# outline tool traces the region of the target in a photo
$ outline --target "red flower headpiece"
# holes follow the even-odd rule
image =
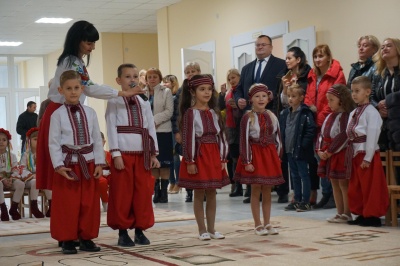
[[[30,138],[30,135],[34,132],[39,130],[39,128],[37,127],[33,127],[35,128],[31,128],[31,129],[27,131],[26,136],[28,138]]]
[[[273,95],[271,91],[270,91],[266,85],[259,83],[255,84],[254,84],[250,89],[248,93],[250,99],[251,99],[253,95],[259,92],[263,92],[267,93],[270,102],[273,98]]]
[[[10,132],[8,130],[1,128],[0,129],[0,133],[2,133],[6,135],[8,140],[11,140],[12,138]]]

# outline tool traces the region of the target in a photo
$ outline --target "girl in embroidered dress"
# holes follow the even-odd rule
[[[9,221],[9,216],[7,212],[7,208],[5,204],[4,193],[4,189],[9,189],[14,191],[13,196],[11,202],[11,207],[9,213],[13,220],[19,220],[21,216],[18,210],[18,206],[23,194],[25,184],[19,178],[19,174],[17,157],[11,152],[12,148],[10,143],[11,137],[10,133],[6,129],[0,128],[0,199],[1,221]]]
[[[38,209],[37,200],[39,191],[36,187],[36,153],[38,133],[39,128],[35,127],[30,129],[26,134],[26,152],[22,155],[20,163],[21,173],[21,178],[25,183],[25,187],[30,189],[30,205],[31,212],[35,218],[44,218],[43,213]],[[46,213],[46,217],[50,217],[51,213],[52,194],[51,190],[43,190],[48,200],[48,210]]]
[[[100,247],[96,246],[91,240],[98,237],[100,222],[100,196],[98,190],[98,180],[102,174],[102,166],[105,166],[104,152],[96,112],[90,107],[81,105],[79,99],[82,92],[81,80],[79,74],[72,69],[61,74],[59,92],[65,96],[65,103],[54,112],[51,117],[48,143],[54,172],[52,211],[50,223],[50,231],[53,238],[62,242],[62,253],[67,254],[77,254],[74,241],[80,239],[80,250],[92,252],[100,251]]]
[[[339,84],[335,84],[328,90],[326,95],[329,106],[333,113],[329,114],[323,123],[317,145],[317,153],[320,159],[318,170],[318,174],[321,178],[325,177],[330,179],[332,184],[337,213],[334,217],[326,219],[329,223],[345,223],[352,220],[350,211],[348,205],[348,185],[350,176],[346,176],[345,160],[345,156],[347,148],[347,139],[346,130],[349,114],[355,107],[349,90],[346,86]]]
[[[87,65],[89,65],[91,52],[95,49],[95,43],[99,38],[99,34],[94,25],[86,21],[77,21],[72,25],[67,34],[64,45],[64,50],[58,59],[56,72],[48,92],[48,97],[51,101],[48,105],[39,125],[40,129],[38,140],[37,165],[37,182],[36,184],[38,189],[51,189],[54,170],[48,162],[51,161],[48,146],[48,142],[50,119],[53,112],[64,103],[65,97],[57,92],[60,85],[60,77],[63,72],[70,70],[76,71],[81,76],[81,83],[84,88],[79,100],[83,104],[87,96],[102,99],[108,99],[115,98],[119,96],[129,97],[140,93],[144,93],[142,89],[138,86],[128,91],[119,91],[106,85],[95,84],[90,78],[83,58],[87,56]]]
[[[255,227],[255,232],[257,235],[278,234],[278,230],[270,225],[271,199],[271,187],[277,185],[284,183],[279,156],[281,152],[281,143],[278,119],[271,111],[265,109],[266,105],[272,100],[272,94],[264,84],[257,83],[252,86],[249,91],[249,98],[252,103],[252,110],[245,113],[241,121],[240,128],[240,156],[235,175],[235,180],[245,184],[251,184],[251,206]],[[262,193],[262,210],[264,222],[262,225],[260,218],[260,202],[259,200]]]
[[[359,216],[353,221],[348,221],[348,224],[355,224],[363,226],[381,226],[381,222],[379,217],[385,215],[389,204],[389,199],[387,186],[379,151],[378,141],[382,124],[382,119],[378,111],[369,102],[371,91],[371,82],[369,78],[365,76],[361,76],[356,78],[352,81],[351,90],[353,100],[358,106],[355,110],[350,113],[349,119],[346,131],[349,141],[349,146],[346,155],[346,170],[351,170],[351,176],[348,189],[348,199],[350,211]]]
[[[228,147],[221,120],[220,113],[217,109],[217,95],[211,75],[195,75],[189,80],[184,80],[180,104],[180,113],[179,123],[183,141],[182,146],[183,156],[180,168],[180,177],[178,186],[194,190],[194,200],[193,207],[198,227],[200,240],[221,239],[225,238],[223,235],[215,230],[216,202],[216,190],[231,183],[225,170],[226,158],[228,151]],[[204,208],[203,206],[204,196],[206,196],[206,212],[207,228],[204,222]]]

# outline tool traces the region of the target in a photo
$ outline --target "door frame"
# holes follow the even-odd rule
[[[248,32],[242,33],[238,35],[233,36],[230,38],[231,54],[231,65],[233,66],[235,61],[234,54],[234,48],[240,46],[245,45],[250,43],[254,43],[258,36],[264,34],[264,35],[268,35],[272,39],[279,37],[281,37],[285,34],[289,32],[289,23],[288,21],[285,21],[278,23],[258,29],[253,30]]]

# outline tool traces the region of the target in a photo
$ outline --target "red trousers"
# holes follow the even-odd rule
[[[108,192],[108,181],[106,177],[103,176],[99,178],[99,189],[100,197],[102,202],[108,202],[109,197]]]
[[[352,161],[352,170],[348,188],[348,199],[350,211],[357,215],[361,215],[364,217],[380,217],[386,214],[389,203],[389,198],[386,180],[379,152],[375,152],[374,156],[370,164],[369,168],[361,169],[361,164],[365,155],[366,154],[361,153],[355,156]]]
[[[98,189],[98,180],[91,177],[88,181],[81,172],[79,164],[69,166],[79,177],[80,181],[71,181],[60,175],[56,172],[53,177],[53,189],[52,206],[50,222],[50,226],[51,236],[58,241],[66,241],[78,239],[89,240],[98,237],[100,222],[100,199]],[[88,169],[91,176],[94,172],[94,163],[88,163]]]
[[[152,205],[152,195],[154,188],[154,179],[151,175],[151,171],[144,170],[144,158],[142,154],[122,154],[122,158],[124,162],[125,169],[121,170],[117,170],[112,162],[111,167],[112,176],[109,182],[109,199],[107,217],[107,224],[113,229],[131,229],[135,228],[145,230],[153,226],[154,224],[154,215]]]

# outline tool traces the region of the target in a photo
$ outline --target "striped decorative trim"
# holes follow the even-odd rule
[[[65,104],[70,122],[73,133],[74,145],[81,145],[90,144],[90,140],[88,124],[87,117],[85,111],[83,107],[79,102],[77,105],[73,105]],[[74,114],[73,109],[76,108],[75,112],[79,112],[80,114],[80,121],[82,133],[82,139],[80,139],[79,130],[79,122],[76,114]]]

